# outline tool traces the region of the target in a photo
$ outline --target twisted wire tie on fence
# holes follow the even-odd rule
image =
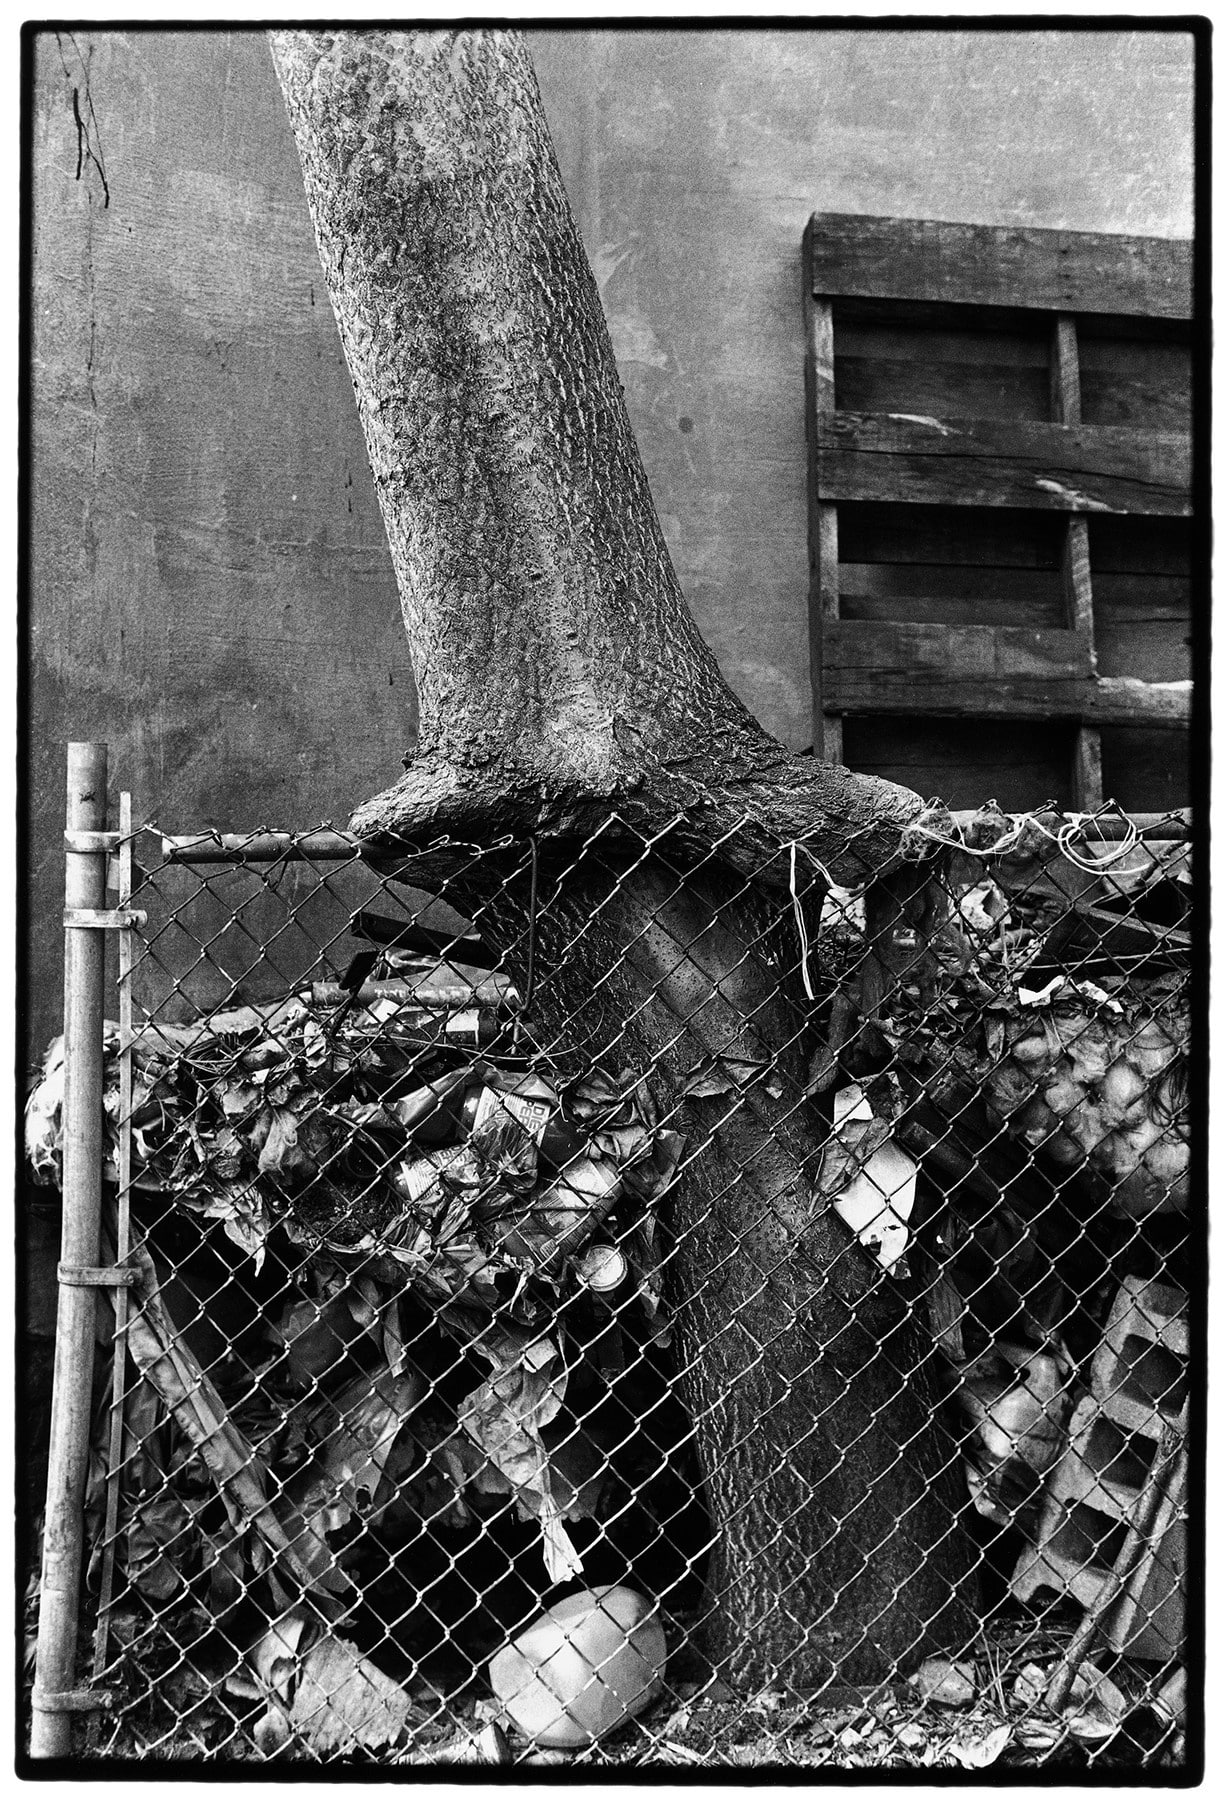
[[[805,993],[810,1002],[815,1002],[817,997],[812,986],[808,970],[809,942],[803,910],[797,887],[797,851],[799,847],[795,839],[790,844],[790,890],[794,916],[801,947],[800,967]],[[805,854],[825,883],[827,892],[836,886],[833,876],[823,863],[805,847]]]
[[[1133,820],[1126,819],[1127,830],[1117,846],[1099,856],[1085,856],[1073,847],[1073,838],[1084,833],[1086,824],[1091,823],[1096,815],[1089,813],[1075,813],[1055,832],[1047,826],[1038,810],[1012,815],[1010,825],[991,846],[979,847],[969,845],[955,824],[956,837],[935,829],[927,821],[932,818],[948,819],[947,810],[937,802],[927,807],[903,832],[903,855],[907,854],[907,844],[916,837],[986,860],[1001,857],[1017,847],[1030,827],[1052,842],[1066,859],[1085,873],[1097,873],[1112,866],[1130,853],[1139,841],[1139,832]],[[1046,812],[1059,810],[1049,805],[1041,810]]]

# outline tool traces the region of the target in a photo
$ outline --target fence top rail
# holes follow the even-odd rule
[[[302,831],[259,830],[225,833],[214,831],[180,834],[161,834],[162,858],[169,863],[261,863],[279,861],[345,861],[359,856],[371,861],[403,861],[404,850],[375,851],[360,834],[328,827]],[[1046,809],[1033,816],[1049,825],[1065,826],[1082,819],[1086,837],[1115,842],[1133,834],[1138,838],[1175,841],[1191,835],[1192,811],[1188,808],[1161,813],[1143,812],[1128,814],[1115,810],[1101,814],[1075,815]],[[949,815],[958,827],[967,827],[981,815],[976,809],[952,811]]]
[[[363,839],[356,833],[327,828],[298,832],[273,831],[267,830],[233,833],[208,832],[180,834],[161,834],[162,859],[169,862],[213,863],[218,862],[264,862],[280,860],[347,860],[363,853]]]

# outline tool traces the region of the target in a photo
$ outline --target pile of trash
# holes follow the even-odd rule
[[[1182,842],[1076,845],[1035,819],[1009,820],[990,807],[961,827],[959,842],[939,827],[940,856],[903,874],[891,896],[893,913],[845,890],[830,890],[821,922],[821,973],[832,980],[825,1038],[810,1068],[810,1092],[829,1095],[834,1127],[820,1181],[836,1208],[891,1273],[920,1272],[932,1336],[946,1354],[950,1422],[960,1438],[968,1496],[1006,1562],[1018,1598],[1045,1585],[1086,1605],[1110,1572],[1090,1535],[1065,1555],[1064,1540],[1098,1509],[1108,1524],[1132,1516],[1145,1485],[1111,1487],[1086,1413],[1099,1404],[1102,1349],[1119,1295],[1157,1269],[1169,1283],[1189,1279],[1185,1223],[1190,1191],[1190,849]],[[1182,1567],[1172,1529],[1160,1573],[1167,1616],[1180,1616]],[[1131,1423],[1155,1442],[1163,1412],[1156,1400]]]
[[[537,1533],[536,1593],[580,1579],[585,1567],[569,1526],[597,1516],[610,1471],[609,1447],[585,1421],[589,1390],[636,1363],[620,1340],[666,1345],[656,1207],[682,1160],[684,1138],[660,1124],[647,1084],[631,1070],[591,1068],[575,1079],[504,1033],[483,1047],[471,1009],[433,1005],[382,982],[360,1003],[315,989],[274,1005],[241,1007],[184,1025],[145,1023],[131,1042],[131,1195],[136,1234],[125,1341],[138,1378],[128,1385],[119,1564],[129,1589],[156,1609],[195,1596],[218,1619],[253,1593],[274,1634],[300,1640],[305,1620],[342,1621],[358,1603],[373,1535],[392,1548],[419,1542],[424,1528],[468,1527],[507,1509]],[[175,1230],[190,1220],[214,1264],[217,1301],[189,1299],[188,1315],[221,1318],[237,1292],[259,1296],[243,1323],[258,1351],[206,1360],[186,1314]],[[37,1180],[58,1186],[62,1167],[63,1044],[52,1043],[26,1112],[27,1161]],[[106,1026],[107,1174],[117,1176],[120,1100],[119,1029]],[[286,1650],[265,1629],[249,1648],[247,1681],[262,1657],[281,1668]],[[105,1456],[99,1454],[88,1503],[97,1527],[103,1517]],[[361,1666],[346,1689],[365,1707],[379,1671]],[[633,1445],[610,1446],[632,1474]]]
[[[977,1146],[988,1154],[1003,1130],[1072,1191],[1082,1191],[1090,1209],[1105,1205],[1127,1220],[1185,1213],[1189,1194],[1190,850],[1182,844],[1096,846],[1097,856],[1062,851],[1037,819],[1010,821],[989,807],[962,829],[963,849],[948,841],[942,855],[898,897],[896,921],[885,944],[870,944],[861,900],[835,888],[826,900],[821,936],[830,972],[841,978],[831,1008],[829,1043],[813,1073],[815,1091],[833,1083],[843,1044],[878,1046],[867,1072],[889,1067],[962,1133],[973,1112],[983,1119]]]

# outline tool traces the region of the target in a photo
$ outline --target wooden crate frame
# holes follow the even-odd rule
[[[1156,321],[1185,325],[1192,317],[1191,244],[1182,241],[817,213],[804,235],[807,418],[809,439],[810,611],[815,753],[842,762],[842,715],[891,713],[922,717],[1072,720],[1076,726],[1072,793],[1078,809],[1102,804],[1100,726],[1114,723],[1176,731],[1189,725],[1190,683],[1098,675],[1088,519],[1092,515],[1188,518],[1191,512],[1191,433],[1136,424],[1084,424],[1081,397],[1081,330]],[[838,506],[863,501],[919,506],[1002,508],[1064,516],[1061,626],[938,625],[842,618]],[[1041,420],[964,415],[849,411],[836,407],[835,308],[915,324],[986,326],[1020,319],[1045,331],[1049,347],[1049,419]]]

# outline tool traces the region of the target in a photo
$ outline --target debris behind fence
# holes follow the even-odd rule
[[[831,886],[796,846],[781,845],[761,891],[671,861],[665,838],[634,846],[620,820],[560,861],[532,842],[372,864],[340,833],[161,840],[150,826],[124,839],[134,866],[123,1014],[105,1028],[103,1255],[130,1272],[99,1299],[99,1328],[120,1359],[98,1371],[85,1517],[94,1689],[110,1701],[72,1726],[91,1756],[396,1763],[507,1762],[1170,1769],[1184,1760],[1186,1668],[1199,1629],[1188,1594],[1187,1472],[1202,1227],[1189,1210],[1190,857],[1185,819],[1006,817],[991,808],[958,821],[933,808],[899,868],[857,891]],[[810,1428],[843,1445],[828,1481],[768,1530],[777,1421],[751,1420],[702,1373],[713,1333],[749,1341],[745,1381],[778,1366],[778,1416],[809,1374],[765,1329],[777,1261],[805,1254],[807,1224],[754,1215],[749,1167],[783,1149],[804,1175],[775,1193],[836,1234],[834,1264],[803,1279],[872,1297],[920,1347],[862,1429],[839,1422],[871,1376],[860,1371]],[[947,1480],[948,1517],[920,1560],[948,1558],[962,1611],[918,1620],[902,1653],[877,1645],[853,1581],[836,1581],[823,1618],[780,1619],[815,1558],[842,1569],[861,1520],[821,1537],[838,1472],[910,1402],[921,1428],[886,1451],[898,1534],[907,1532],[905,1492]],[[753,1058],[742,1035],[675,1073],[695,1016],[745,1008],[747,969],[780,996]],[[42,1183],[63,1177],[63,1045],[54,1044],[28,1105],[28,1160]],[[669,1042],[607,1012],[649,964],[676,1018]],[[761,1591],[763,1655],[719,1656],[718,1608]],[[705,908],[701,940],[679,941],[666,908],[698,888]],[[852,1680],[812,1676],[811,1646],[842,1635]],[[657,902],[630,933],[621,901],[648,877]],[[604,932],[606,978],[577,987],[574,969]],[[734,918],[737,954],[714,966],[715,934]],[[743,1183],[744,1244],[725,1241]]]

